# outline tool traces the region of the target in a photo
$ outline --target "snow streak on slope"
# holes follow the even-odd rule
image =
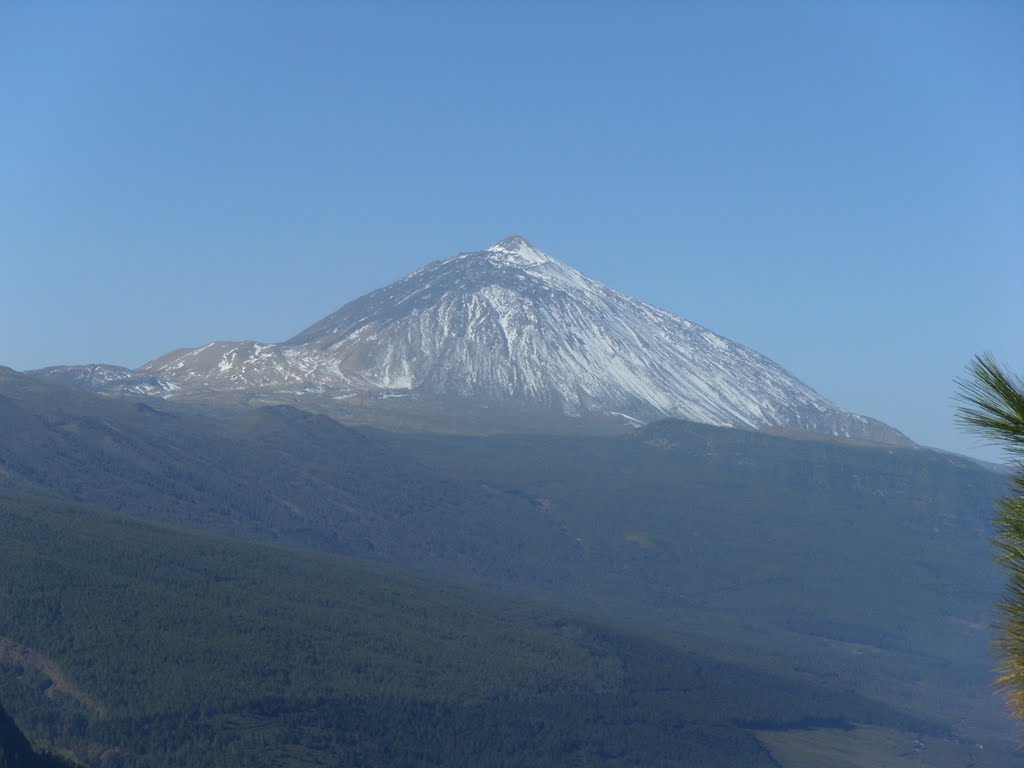
[[[856,438],[906,441],[896,430],[838,408],[764,356],[689,321],[618,292],[549,257],[517,235],[482,251],[431,264],[388,286],[353,301],[283,344],[217,342],[199,348],[172,353],[139,369],[185,391],[252,391],[291,393],[411,392],[437,396],[454,395],[475,401],[553,407],[568,414],[617,413],[642,420],[672,416],[716,425],[791,428]]]
[[[87,364],[85,365],[55,366],[29,372],[36,376],[69,385],[81,389],[104,394],[167,395],[178,389],[177,385],[160,377],[143,373],[138,373],[125,367],[102,364]]]

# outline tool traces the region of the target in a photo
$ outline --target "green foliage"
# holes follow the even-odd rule
[[[4,710],[0,707],[0,768],[30,768],[34,757],[31,746],[27,740]]]
[[[975,357],[970,366],[968,378],[959,381],[959,395],[963,405],[957,414],[961,423],[1005,448],[1014,460],[1012,492],[998,502],[995,543],[999,560],[1007,572],[1009,581],[1003,597],[999,604],[998,638],[997,643],[1002,659],[1000,683],[1006,688],[1012,708],[1018,718],[1024,719],[1024,380],[1005,372],[989,354]]]
[[[906,705],[991,723],[1003,716],[986,692],[992,662],[986,633],[1001,578],[989,555],[991,528],[987,508],[1005,487],[1005,479],[967,459],[931,451],[850,446],[824,441],[799,441],[679,422],[665,422],[642,429],[632,438],[493,437],[379,436],[420,463],[472,478],[506,496],[528,501],[550,521],[548,538],[574,547],[564,556],[541,567],[548,597],[558,600],[560,584],[572,583],[574,604],[596,611],[611,608],[633,620],[709,635],[765,662],[794,666],[858,690],[893,697]]]
[[[987,688],[991,665],[986,632],[1001,579],[990,557],[990,504],[1005,491],[1005,478],[962,458],[934,452],[798,440],[677,422],[654,424],[630,436],[605,438],[405,435],[349,429],[327,418],[284,407],[200,414],[73,393],[0,370],[0,481],[14,511],[30,509],[25,494],[89,504],[165,524],[328,553],[356,556],[589,613],[600,622],[529,619],[501,599],[503,623],[487,618],[499,597],[468,599],[467,629],[450,638],[446,627],[461,625],[451,606],[431,587],[419,595],[325,584],[333,558],[311,560],[248,547],[210,552],[193,539],[155,537],[120,519],[72,526],[83,507],[69,503],[59,517],[46,503],[0,538],[0,569],[11,551],[38,555],[4,571],[15,592],[0,580],[0,623],[10,593],[23,608],[2,626],[70,669],[72,679],[106,708],[101,715],[71,701],[54,710],[43,674],[30,670],[10,680],[19,718],[32,711],[33,735],[82,744],[126,742],[168,758],[170,746],[150,746],[147,733],[207,746],[277,728],[289,718],[312,742],[336,737],[302,731],[302,707],[362,708],[381,718],[380,689],[399,718],[417,702],[442,703],[470,723],[493,722],[474,705],[507,702],[527,732],[530,712],[546,711],[538,696],[567,691],[585,702],[607,695],[633,713],[614,738],[635,739],[636,705],[721,733],[739,724],[794,724],[858,718],[868,698],[913,714],[902,717],[994,749],[1006,720]],[[673,654],[627,665],[637,631],[659,633],[658,647],[691,649],[703,677],[722,683],[714,695],[700,688],[700,711],[682,715],[648,692],[689,664]],[[608,714],[562,728],[591,734],[574,755],[582,762]],[[591,629],[609,621],[631,629],[613,634],[613,652],[600,651]],[[281,710],[258,728],[234,727],[275,702]],[[627,667],[642,695],[632,704],[622,691]],[[345,622],[320,614],[345,604]],[[766,701],[766,689],[801,690]],[[508,644],[512,636],[536,638],[524,647]],[[114,543],[135,541],[136,549],[110,550]],[[571,668],[576,689],[558,673]],[[115,629],[140,624],[126,636]],[[185,643],[165,647],[168,635]]]
[[[1024,457],[1024,380],[1004,371],[991,355],[978,355],[970,364],[968,378],[958,381],[960,388],[960,399],[966,404],[959,411],[960,422],[1007,449],[1015,456]]]
[[[831,690],[715,659],[706,651],[686,650],[665,639],[619,630],[582,617],[349,561],[158,529],[73,506],[6,497],[0,505],[0,634],[49,658],[83,695],[48,697],[49,680],[3,667],[0,690],[28,728],[47,742],[71,746],[77,755],[117,754],[120,766],[176,766],[223,765],[574,765],[772,765],[747,728],[855,721],[942,732],[941,725],[905,715],[849,692]]]
[[[73,768],[70,764],[59,758],[51,755],[35,753],[31,745],[11,718],[4,709],[0,706],[0,768]]]

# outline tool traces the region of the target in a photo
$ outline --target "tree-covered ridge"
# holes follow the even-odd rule
[[[366,764],[371,765],[560,765],[589,760],[606,765],[772,765],[746,725],[870,722],[943,734],[943,725],[905,715],[878,702],[717,660],[704,649],[683,649],[672,641],[482,592],[437,583],[353,562],[160,529],[76,507],[7,497],[0,504],[0,633],[57,660],[63,672],[104,706],[102,715],[66,695],[45,696],[48,681],[31,669],[2,668],[0,690],[27,727],[50,743],[68,746],[91,765],[149,766]]]
[[[400,435],[345,427],[330,419],[285,407],[201,413],[176,410],[169,405],[112,401],[0,372],[0,489],[98,505],[137,517],[298,548],[355,556],[586,612],[598,618],[682,639],[692,647],[802,685],[878,698],[923,720],[943,722],[963,743],[991,745],[1009,734],[1005,716],[988,689],[992,665],[986,630],[1001,578],[990,557],[990,504],[1005,488],[1005,479],[966,459],[934,452],[812,442],[677,422],[657,423],[626,437]]]

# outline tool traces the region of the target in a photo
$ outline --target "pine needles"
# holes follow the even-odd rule
[[[958,421],[967,428],[980,434],[990,441],[1003,447],[1010,453],[1013,473],[1010,494],[999,502],[997,507],[995,544],[998,559],[1008,573],[1009,581],[1003,597],[997,606],[999,617],[996,623],[997,636],[995,643],[1000,655],[1000,675],[996,682],[1006,690],[1011,710],[1020,719],[1024,719],[1024,380],[1004,371],[990,354],[976,356],[969,367],[969,377],[957,381],[959,388],[958,398],[963,404],[957,412]]]

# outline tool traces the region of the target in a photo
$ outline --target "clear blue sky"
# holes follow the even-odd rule
[[[972,355],[985,349],[1024,373],[1024,3],[991,1],[558,3],[52,2],[0,5],[0,363],[19,369],[97,361],[136,366],[171,349],[219,339],[283,340],[349,300],[435,259],[478,249],[516,232],[585,273],[762,351],[845,408],[883,419],[925,444],[992,457],[952,425],[954,381]]]

